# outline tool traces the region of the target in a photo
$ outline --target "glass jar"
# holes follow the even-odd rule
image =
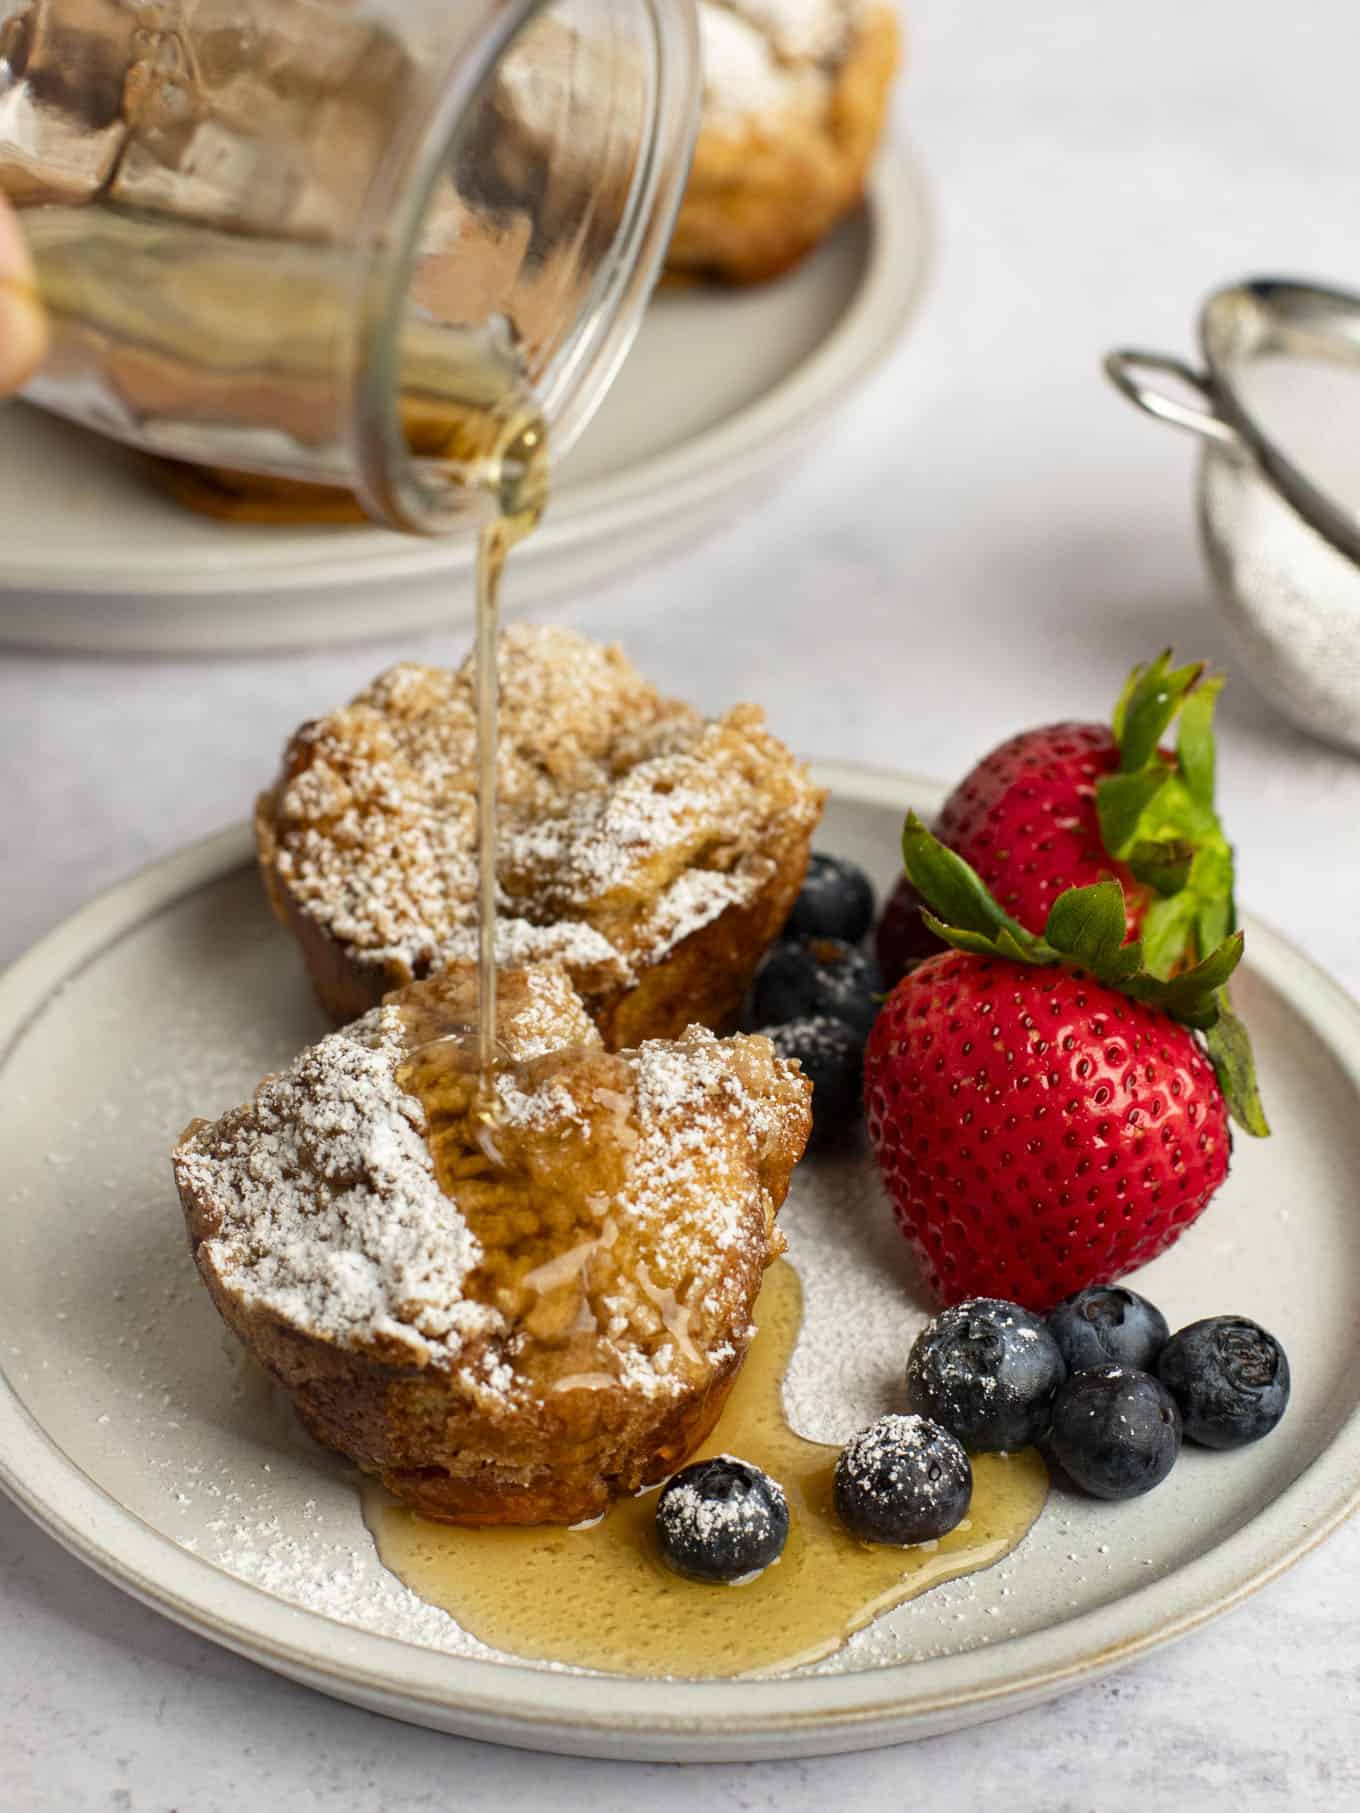
[[[628,348],[665,251],[694,136],[699,86],[695,0],[32,0],[0,7],[0,184],[21,211],[53,330],[49,357],[24,394],[36,403],[161,456],[350,489],[373,518],[399,529],[436,535],[468,526],[483,506],[461,479],[449,425],[526,380],[559,457],[588,421]]]

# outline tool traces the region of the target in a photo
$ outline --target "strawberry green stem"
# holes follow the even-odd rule
[[[1063,892],[1053,904],[1042,936],[1034,935],[1005,913],[972,867],[936,839],[913,811],[907,818],[902,840],[906,875],[932,911],[925,917],[932,931],[953,949],[1038,967],[1061,966],[1092,975],[1099,982],[1202,1032],[1230,1110],[1246,1131],[1260,1137],[1269,1131],[1261,1105],[1247,1031],[1228,1005],[1225,985],[1243,956],[1244,934],[1233,931],[1198,961],[1165,977],[1147,967],[1142,941],[1125,942],[1126,905],[1122,887],[1114,878]]]

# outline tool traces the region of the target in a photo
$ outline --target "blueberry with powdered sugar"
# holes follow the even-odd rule
[[[1042,1439],[1049,1429],[1054,1400],[1068,1373],[1063,1356],[1043,1318],[1005,1300],[977,1297],[945,1309],[926,1326],[912,1347],[905,1372],[909,1408],[946,1426],[969,1451],[1015,1451]]]
[[[692,1580],[707,1583],[742,1584],[778,1560],[788,1537],[789,1519],[786,1498],[778,1483],[758,1468],[735,1457],[724,1455],[690,1464],[671,1478],[658,1499],[654,1524],[662,1558],[676,1572]]]
[[[841,1020],[824,1015],[802,1017],[777,1026],[762,1028],[781,1058],[797,1061],[813,1087],[813,1139],[820,1145],[832,1140],[859,1121],[863,1065],[863,1041],[856,1030]]]
[[[756,977],[752,996],[753,1016],[757,1024],[783,1024],[800,1018],[823,1016],[842,1020],[856,1031],[862,1043],[867,1038],[878,1012],[884,985],[875,958],[843,940],[832,937],[782,938],[766,956]]]
[[[833,1496],[838,1517],[850,1532],[864,1541],[900,1547],[938,1539],[956,1527],[970,1508],[973,1471],[960,1442],[938,1423],[917,1415],[888,1414],[846,1442],[836,1464]]]

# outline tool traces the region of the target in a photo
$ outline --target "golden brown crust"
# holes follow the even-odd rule
[[[748,904],[730,906],[708,925],[689,935],[657,962],[643,969],[634,982],[582,993],[606,1045],[615,1050],[653,1038],[673,1038],[693,1023],[724,1033],[734,1026],[759,959],[780,931],[796,899],[806,873],[812,829],[781,848],[768,879]],[[338,1025],[357,1018],[410,980],[401,964],[388,958],[371,958],[332,937],[296,900],[276,870],[274,826],[275,795],[267,792],[257,800],[255,826],[262,878],[276,917],[295,939],[317,1000]]]
[[[215,1305],[230,1330],[285,1390],[309,1435],[376,1477],[399,1499],[432,1520],[468,1525],[572,1524],[597,1516],[613,1500],[654,1486],[679,1468],[712,1431],[750,1344],[745,1339],[694,1394],[650,1408],[617,1394],[575,1393],[555,1410],[546,1405],[509,1423],[491,1423],[453,1376],[374,1361],[300,1334],[266,1311],[248,1308],[202,1266],[200,1270]]]
[[[707,117],[702,125],[689,181],[667,259],[667,271],[674,276],[706,277],[740,285],[773,279],[799,262],[862,198],[867,172],[882,134],[894,80],[901,59],[901,30],[894,10],[877,5],[856,25],[823,107],[770,114],[753,113],[742,119]]]
[[[760,1037],[718,1041],[696,1028],[681,1040],[618,1056],[603,1052],[559,971],[509,972],[500,1024],[503,1046],[526,1055],[499,1078],[498,1168],[487,1168],[469,1112],[475,1089],[459,1040],[474,1006],[475,978],[460,970],[402,992],[366,1022],[330,1037],[217,1123],[193,1122],[173,1154],[176,1178],[197,1266],[223,1320],[287,1391],[306,1427],[427,1516],[467,1523],[577,1522],[672,1472],[710,1431],[751,1338],[750,1316],[765,1266],[784,1248],[773,1222],[810,1129],[809,1084]],[[411,1144],[413,1103],[424,1106],[423,1163],[437,1214],[460,1216],[450,1252],[470,1233],[461,1282],[418,1263],[436,1248],[416,1242],[393,1270],[388,1294],[336,1303],[351,1281],[391,1260],[393,1226],[413,1227],[419,1191],[393,1191],[393,1135]],[[365,1097],[375,1066],[399,1093]],[[329,1128],[344,1114],[350,1143],[339,1154]],[[544,1050],[556,1037],[577,1041],[563,1052]]]
[[[500,867],[504,914],[528,957],[561,960],[612,1049],[675,1035],[692,1023],[723,1031],[733,1024],[755,967],[787,917],[803,879],[823,796],[748,706],[712,724],[655,692],[619,655],[561,631],[514,629],[505,637],[501,807],[505,829]],[[450,956],[469,956],[474,924],[471,720],[464,679],[410,666],[385,676],[350,706],[302,728],[286,749],[279,781],[256,802],[255,829],[262,876],[275,913],[296,940],[320,1004],[340,1023],[366,1012],[391,989],[436,972]]]

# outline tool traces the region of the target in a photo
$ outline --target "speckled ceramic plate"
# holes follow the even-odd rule
[[[1229,1608],[1320,1540],[1360,1498],[1360,1333],[1353,1284],[1360,1271],[1360,1008],[1277,934],[1252,925],[1240,1002],[1252,1021],[1277,1135],[1265,1145],[1240,1141],[1231,1179],[1205,1220],[1137,1280],[1177,1324],[1217,1311],[1243,1311],[1277,1332],[1291,1354],[1296,1390],[1287,1419],[1268,1443],[1226,1456],[1188,1449],[1168,1483],[1147,1499],[1112,1507],[1054,1492],[1035,1529],[1008,1561],[891,1612],[824,1664],[779,1678],[709,1683],[606,1678],[494,1658],[380,1569],[347,1468],[309,1444],[220,1327],[187,1254],[165,1152],[187,1118],[220,1112],[322,1029],[291,944],[267,915],[243,829],[190,849],[114,890],[49,937],[0,981],[0,1198],[6,1263],[0,1270],[0,1482],[71,1553],[169,1616],[280,1672],[348,1701],[434,1727],[524,1746],[611,1757],[697,1759],[815,1754],[924,1735],[997,1716],[1109,1671]],[[836,1440],[886,1405],[925,1307],[863,1151],[802,1166],[784,1215],[808,1310],[785,1399],[805,1434]],[[821,840],[890,882],[903,808],[936,804],[938,789],[906,778],[824,766],[833,795]]]
[[[789,277],[754,289],[664,288],[654,298],[635,345],[607,399],[563,465],[543,527],[518,553],[505,585],[510,609],[585,593],[608,578],[701,536],[744,509],[876,371],[912,319],[928,273],[932,229],[922,179],[906,152],[889,147],[874,173],[865,205]],[[301,646],[471,620],[473,547],[466,540],[424,541],[371,527],[280,527],[216,522],[184,510],[148,485],[137,454],[16,403],[0,405],[0,517],[7,525],[0,574],[0,642],[121,652],[200,652]]]

